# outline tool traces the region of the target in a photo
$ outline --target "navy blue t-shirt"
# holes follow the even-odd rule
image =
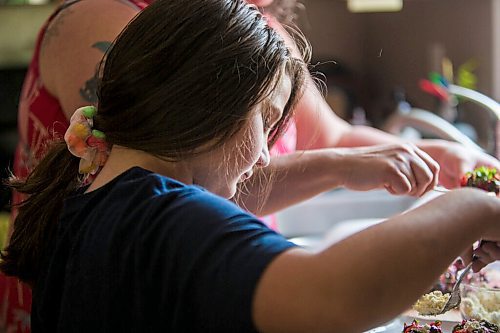
[[[268,228],[254,217],[227,200],[212,194],[197,186],[190,186],[136,167],[129,170],[101,188],[87,194],[79,193],[66,200],[59,223],[56,240],[43,259],[41,274],[34,288],[32,316],[32,332],[39,332],[220,332],[256,332],[252,320],[252,303],[254,291],[261,275],[273,258],[294,245]]]

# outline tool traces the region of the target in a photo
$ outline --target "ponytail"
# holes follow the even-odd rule
[[[27,195],[26,199],[19,204],[19,213],[14,222],[14,230],[8,245],[0,254],[0,270],[7,275],[16,276],[22,281],[31,284],[35,282],[39,274],[41,257],[53,240],[57,229],[57,225],[64,199],[82,183],[78,173],[79,159],[72,155],[64,141],[54,142],[49,151],[24,181],[13,176],[6,184],[14,190]]]

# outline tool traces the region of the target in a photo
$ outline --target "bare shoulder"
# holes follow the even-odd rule
[[[87,0],[77,2],[62,9],[56,16],[48,27],[43,43],[44,51],[49,52],[53,48],[61,47],[58,42],[62,41],[66,44],[70,44],[80,39],[89,40],[102,37],[115,37],[124,27],[139,11],[138,9],[129,2],[124,0]]]
[[[106,51],[112,44],[114,40],[127,24],[140,11],[127,1],[119,0],[84,0],[71,5],[61,10],[48,26],[41,46],[40,59],[40,75],[48,91],[58,98],[68,118],[78,106],[95,103],[95,81],[96,69]]]

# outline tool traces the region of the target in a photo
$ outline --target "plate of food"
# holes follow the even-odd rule
[[[401,318],[406,325],[410,325],[416,320],[419,325],[423,326],[427,325],[431,327],[432,325],[436,326],[436,323],[439,323],[439,326],[442,332],[451,332],[453,328],[457,325],[461,323],[462,319],[461,315],[459,310],[452,310],[440,315],[427,316],[419,314],[417,310],[411,309],[402,314]],[[405,331],[402,329],[405,333],[414,333],[414,331]],[[441,331],[435,331],[437,333]],[[433,333],[434,331],[429,331]]]
[[[498,326],[483,320],[479,321],[473,319],[469,320],[463,320],[459,323],[455,325],[451,328],[444,328],[443,323],[437,320],[429,323],[423,323],[417,320],[413,320],[410,324],[405,323],[402,329],[401,333],[500,333],[500,330]]]

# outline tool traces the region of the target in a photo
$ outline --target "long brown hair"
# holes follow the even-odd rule
[[[284,111],[284,115],[276,127],[270,140],[274,143],[286,124],[303,83],[305,67],[302,59],[294,59],[279,36],[268,26],[258,11],[240,0],[157,0],[143,11],[124,29],[105,58],[98,95],[98,113],[94,119],[94,127],[105,133],[108,143],[144,151],[167,160],[178,161],[199,152],[202,146],[207,150],[220,146],[239,130],[257,104],[267,97],[282,75],[288,75],[292,82],[292,93]],[[21,203],[10,244],[2,253],[0,268],[6,274],[16,276],[27,282],[34,282],[38,276],[41,256],[50,246],[57,230],[57,222],[65,198],[81,185],[78,173],[78,159],[71,155],[62,142],[53,147],[26,180],[12,179],[9,186],[28,195],[28,199]]]

